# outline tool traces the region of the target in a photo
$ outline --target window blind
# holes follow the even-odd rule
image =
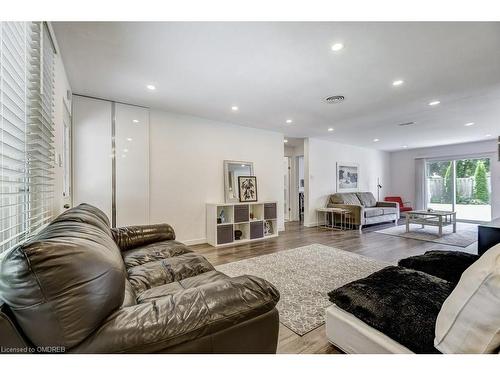
[[[52,217],[54,150],[53,146],[54,128],[53,122],[54,70],[54,54],[49,35],[44,24],[40,22],[0,22],[0,202],[0,252],[13,247],[43,226]]]

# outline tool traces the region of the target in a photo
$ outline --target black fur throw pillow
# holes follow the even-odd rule
[[[475,262],[480,256],[463,252],[455,251],[445,251],[435,250],[433,251],[428,251],[423,255],[415,256],[402,259],[398,262],[399,266],[424,272],[438,277],[448,281],[456,285],[458,282],[463,272]]]

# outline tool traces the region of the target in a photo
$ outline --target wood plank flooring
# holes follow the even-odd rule
[[[216,248],[206,244],[191,246],[193,250],[203,255],[214,265],[218,265],[308,245],[316,243],[337,248],[383,261],[393,262],[406,257],[421,254],[428,250],[457,250],[475,253],[476,244],[463,248],[376,233],[374,232],[394,224],[384,224],[365,228],[361,234],[358,230],[342,231],[304,227],[297,222],[287,222],[285,226],[285,231],[279,233],[279,237],[235,246]],[[324,325],[310,332],[302,337],[280,324],[278,353],[302,353],[306,354],[319,353],[340,353],[342,352],[327,341]]]

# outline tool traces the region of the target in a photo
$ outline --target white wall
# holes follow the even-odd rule
[[[64,124],[63,125],[64,108],[65,102],[70,112],[71,110],[71,103],[67,99],[67,90],[72,91],[67,77],[61,56],[58,52],[55,59],[55,68],[54,72],[55,76],[55,94],[54,98],[55,102],[54,111],[54,124],[55,128],[54,137],[55,157],[56,155],[54,174],[54,189],[53,210],[53,214],[57,215],[63,211],[63,207],[65,203],[71,203],[70,198],[63,198],[63,169],[62,165],[59,165],[59,155],[63,156],[63,146]]]
[[[336,162],[359,163],[359,191],[371,191],[377,198],[377,178],[380,178],[380,182],[383,187],[380,192],[381,201],[388,190],[390,182],[390,156],[387,152],[312,138],[305,140],[304,155],[305,185],[305,213],[304,226],[316,226],[316,208],[325,207],[329,196],[336,192]]]
[[[269,200],[278,201],[278,221],[280,230],[284,230],[283,203],[284,184],[283,179],[283,135],[279,133],[237,126],[195,117],[154,110],[150,111],[150,223],[166,222],[173,226],[180,241],[190,244],[206,242],[206,202],[224,202],[223,160],[233,160],[250,161],[254,163],[254,172],[257,177],[259,201]]]
[[[402,196],[405,201],[415,202],[415,158],[433,158],[464,157],[476,155],[485,155],[492,156],[491,162],[492,206],[492,218],[496,218],[500,217],[500,163],[498,159],[495,140],[490,141],[476,142],[461,144],[433,147],[392,152],[390,156],[391,170],[393,170],[389,194]]]

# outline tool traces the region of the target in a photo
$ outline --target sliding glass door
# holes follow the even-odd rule
[[[427,207],[436,210],[457,211],[457,219],[476,221],[487,221],[491,220],[491,183],[490,162],[490,158],[465,158],[449,160],[428,161],[426,167],[426,183]]]

